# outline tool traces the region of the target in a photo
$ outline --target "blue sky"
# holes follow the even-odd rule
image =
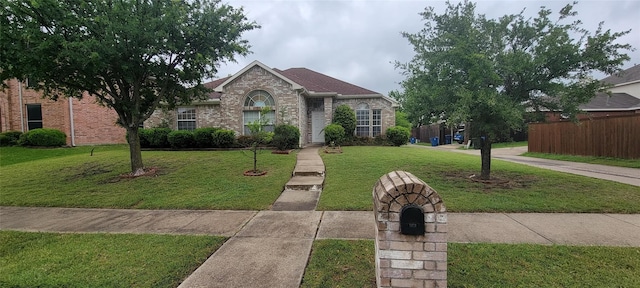
[[[433,6],[438,14],[444,13],[445,1],[383,0],[247,0],[229,0],[225,2],[236,7],[242,6],[248,18],[258,23],[263,28],[243,34],[249,42],[253,53],[245,57],[236,57],[237,63],[222,64],[218,72],[220,78],[235,73],[256,59],[272,68],[284,69],[296,67],[305,67],[386,95],[391,91],[401,89],[398,83],[405,78],[393,65],[394,61],[408,62],[414,54],[409,43],[401,36],[401,32],[416,33],[423,27],[420,14],[428,6]],[[640,63],[640,1],[635,0],[621,1],[580,1],[574,8],[578,13],[577,17],[589,31],[595,31],[599,22],[604,21],[604,28],[616,32],[634,28],[631,33],[621,38],[619,42],[631,44],[637,50],[626,53],[632,58],[623,68],[627,68]],[[571,1],[537,1],[477,0],[476,12],[491,18],[497,18],[506,14],[515,14],[525,9],[525,15],[535,16],[542,6],[558,11]],[[606,75],[595,74],[596,79]]]

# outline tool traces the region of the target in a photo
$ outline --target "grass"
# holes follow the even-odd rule
[[[554,154],[544,153],[527,152],[522,155],[523,156],[538,158],[557,160],[575,162],[613,166],[632,168],[640,169],[640,159],[625,159],[605,157],[586,156]]]
[[[311,256],[304,275],[301,287],[305,288],[312,287],[376,287],[375,272],[375,264],[374,260],[375,248],[372,240],[340,240],[329,239],[314,241]]]
[[[640,187],[576,175],[552,171],[493,159],[492,164],[492,176],[509,181],[500,185],[490,185],[473,182],[468,177],[473,174],[479,174],[481,164],[478,156],[432,149],[423,149],[416,147],[343,147],[343,154],[322,154],[326,169],[326,179],[318,210],[372,210],[371,188],[382,175],[395,170],[404,170],[412,173],[434,188],[443,198],[448,210],[452,212],[553,212],[576,213],[640,213]]]
[[[516,142],[508,142],[496,143],[492,143],[492,149],[505,148],[515,147],[519,147],[528,146],[528,141],[520,141]]]
[[[448,287],[640,287],[640,247],[615,247],[555,246],[520,244],[470,244],[448,243]],[[303,279],[302,287],[375,287],[374,240],[320,240],[315,242],[309,264]]]
[[[245,151],[144,151],[142,155],[146,167],[157,167],[157,177],[123,178],[119,176],[130,171],[129,154],[126,145],[96,149],[93,156],[88,155],[89,148],[33,149],[14,147],[6,150],[2,148],[3,159],[13,159],[10,164],[3,165],[0,174],[0,205],[103,208],[174,209],[221,209],[260,210],[267,209],[278,197],[289,179],[295,163],[295,154],[276,155],[263,150],[258,156],[258,168],[269,172],[263,177],[244,177],[243,172],[252,168],[252,153]],[[25,154],[22,156],[15,156],[11,154]],[[39,153],[46,156],[38,157]]]
[[[67,234],[0,231],[0,287],[175,287],[199,266],[217,249],[224,243],[225,238],[206,236],[146,235],[120,234]]]
[[[14,146],[12,147],[0,147],[0,167],[6,166],[18,163],[62,157],[67,156],[83,154],[90,155],[92,150],[96,153],[101,153],[106,151],[123,150],[129,149],[127,145],[102,145],[100,146],[85,146],[71,147],[49,148],[27,148]]]

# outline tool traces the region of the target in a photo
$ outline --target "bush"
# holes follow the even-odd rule
[[[20,137],[23,133],[19,131],[9,131],[1,133],[0,134],[0,146],[11,146],[18,145],[18,140],[19,142]]]
[[[199,128],[194,130],[193,133],[194,140],[197,147],[204,148],[209,148],[214,147],[213,139],[213,135],[216,131],[220,129],[221,128],[209,127],[202,127],[204,128]]]
[[[325,136],[325,143],[327,144],[331,144],[332,142],[337,145],[341,145],[345,137],[345,130],[341,125],[337,124],[330,124],[324,128]]]
[[[168,139],[168,135],[172,130],[168,128],[152,128],[150,129],[145,129],[145,137],[147,142],[148,140],[149,146],[147,147],[156,148],[166,148],[170,147]],[[142,145],[142,140],[141,143]]]
[[[220,129],[213,133],[213,139],[212,139],[214,147],[223,148],[228,148],[233,146],[235,141],[235,131],[232,130]]]
[[[44,128],[40,128],[29,131],[25,133],[20,136],[19,144],[23,146],[36,146],[53,147],[57,147],[66,145],[66,134],[60,130]]]
[[[333,120],[333,124],[337,124],[344,128],[344,132],[347,139],[352,138],[355,131],[356,125],[356,116],[354,110],[347,105],[343,104],[338,106],[334,112]]]
[[[242,136],[238,136],[237,141],[238,146],[241,147],[250,147],[254,141],[253,137],[249,135],[240,135]]]
[[[169,133],[167,136],[168,141],[171,147],[175,149],[188,148],[193,148],[195,143],[194,138],[193,132],[186,130],[177,130]]]
[[[387,129],[386,133],[386,137],[391,144],[395,146],[400,146],[405,144],[409,141],[410,133],[409,129],[402,127],[398,126],[394,126]]]
[[[275,127],[274,131],[274,135],[272,140],[272,144],[279,150],[286,150],[296,148],[298,144],[300,136],[300,132],[298,128],[292,125],[282,124]]]
[[[138,130],[139,140],[141,148],[149,148],[151,147],[149,139],[149,136],[151,132],[151,129],[144,129],[142,128]],[[127,142],[129,142],[128,131],[126,136]]]

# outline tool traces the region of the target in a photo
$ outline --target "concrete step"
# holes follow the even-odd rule
[[[293,176],[285,186],[285,190],[321,190],[324,181],[324,177],[320,176]]]
[[[276,211],[315,211],[320,196],[321,190],[286,190],[281,193],[280,197],[276,200],[272,206],[271,210]]]
[[[325,168],[324,165],[302,165],[298,164],[294,169],[293,176],[324,176],[325,172]]]

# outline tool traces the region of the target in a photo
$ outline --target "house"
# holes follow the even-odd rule
[[[26,132],[33,129],[42,128],[50,128],[59,130],[67,134],[67,145],[73,146],[80,145],[113,144],[126,143],[125,137],[126,133],[125,129],[116,125],[117,116],[116,112],[97,103],[95,98],[86,94],[81,100],[73,98],[61,98],[56,101],[43,98],[42,92],[31,89],[27,83],[21,82],[16,79],[4,81],[6,88],[0,88],[0,132],[13,131]]]
[[[261,111],[268,110],[265,114],[269,123],[264,129],[272,132],[276,124],[287,123],[298,127],[301,133],[300,146],[315,143],[324,143],[324,127],[331,123],[334,109],[344,103],[355,111],[357,120],[355,135],[373,137],[383,134],[386,129],[395,125],[395,109],[398,105],[396,101],[384,95],[331,77],[305,68],[293,68],[282,70],[271,68],[258,61],[255,61],[233,75],[204,84],[213,91],[205,101],[197,101],[185,106],[180,106],[173,110],[157,109],[144,124],[145,128],[156,127],[168,124],[172,129],[183,130],[191,130],[202,127],[218,127],[233,130],[239,135],[246,135],[250,133],[247,125],[259,118]]]
[[[579,120],[597,117],[618,116],[640,114],[640,64],[623,71],[619,74],[609,76],[599,81],[611,85],[611,87],[607,89],[608,93],[601,92],[596,94],[589,102],[579,106],[580,110],[585,112],[578,115]],[[566,118],[559,112],[547,113],[547,121],[558,121]]]

